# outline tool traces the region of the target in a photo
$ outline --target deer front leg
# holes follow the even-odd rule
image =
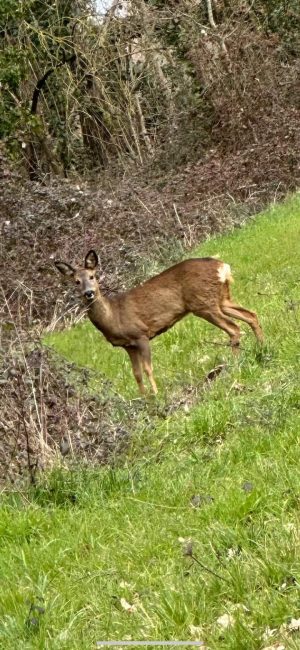
[[[154,394],[156,395],[158,391],[156,383],[154,379],[151,358],[151,353],[149,341],[145,336],[137,341],[137,346],[140,353],[143,368],[148,377],[150,383]]]
[[[143,371],[141,355],[139,349],[134,347],[125,347],[126,350],[130,358],[132,366],[133,373],[141,394],[144,395],[145,393],[145,387],[143,381]]]

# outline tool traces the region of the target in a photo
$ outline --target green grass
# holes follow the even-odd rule
[[[267,340],[263,353],[258,352],[250,330],[246,330],[240,359],[234,360],[227,349],[214,344],[227,341],[220,331],[195,318],[188,318],[153,343],[155,373],[160,391],[159,408],[152,400],[139,407],[136,422],[132,422],[132,447],[123,468],[92,469],[58,468],[35,488],[4,496],[0,516],[0,641],[5,649],[34,648],[81,650],[94,647],[99,639],[194,639],[192,625],[211,650],[258,650],[282,640],[286,650],[300,648],[300,634],[278,629],[292,618],[300,618],[300,425],[299,355],[300,351],[300,199],[298,195],[230,235],[211,240],[196,251],[198,255],[217,254],[231,265],[236,279],[232,292],[239,302],[258,312]],[[70,330],[48,336],[46,342],[70,360],[101,373],[96,388],[101,391],[102,377],[109,377],[115,390],[128,400],[136,397],[136,389],[125,354],[110,347],[87,322]],[[190,385],[198,385],[198,397],[189,409],[179,408],[168,415],[165,406],[187,394]],[[221,360],[227,361],[226,369],[208,389],[203,386],[206,372]],[[178,538],[193,539],[193,554],[217,575],[213,575],[182,553],[184,545]],[[216,622],[225,612],[234,616],[233,625],[224,631]],[[277,628],[273,638],[262,640],[266,628]],[[131,613],[122,608],[121,598],[136,606]],[[193,495],[202,495],[199,508],[190,506]],[[29,613],[30,602],[43,608]]]

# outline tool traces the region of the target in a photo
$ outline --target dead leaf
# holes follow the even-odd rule
[[[215,380],[225,368],[225,364],[219,364],[219,365],[212,369],[208,372],[205,378],[205,381],[208,382]]]
[[[226,613],[218,618],[216,622],[217,622],[218,625],[224,629],[226,629],[234,625],[235,621],[234,617],[231,615]]]
[[[131,613],[135,612],[137,608],[136,607],[134,604],[129,604],[126,600],[125,598],[121,598],[120,601],[120,603],[123,609],[128,612]]]
[[[266,641],[270,638],[274,636],[277,632],[278,631],[277,628],[272,628],[272,629],[268,626],[267,626],[264,633],[263,632],[262,638],[265,642]]]
[[[261,650],[285,650],[285,646],[280,643],[276,643],[276,644],[266,647],[265,647]]]
[[[190,632],[194,639],[197,640],[201,640],[200,637],[202,635],[203,629],[201,626],[194,626],[192,623],[189,627]]]
[[[237,603],[232,606],[232,611],[244,611],[246,613],[250,613],[250,609],[246,607],[243,603]]]
[[[232,385],[230,390],[232,390],[235,392],[240,393],[250,389],[245,386],[245,385],[238,382],[234,381]]]
[[[292,632],[299,632],[300,630],[300,618],[298,619],[296,619],[292,618],[290,622],[287,626],[287,629]]]
[[[203,364],[210,360],[210,359],[209,355],[204,355],[203,357],[199,359],[199,363],[202,364]]]
[[[294,586],[297,582],[296,578],[294,576],[290,575],[285,578],[285,579],[279,587],[278,590],[280,591],[284,591],[289,588]]]
[[[241,550],[238,546],[237,548],[231,548],[227,549],[226,558],[227,560],[231,560],[239,556],[241,552]]]

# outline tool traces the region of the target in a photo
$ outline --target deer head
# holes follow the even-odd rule
[[[94,300],[99,291],[99,287],[96,276],[96,269],[98,265],[98,256],[94,250],[90,250],[86,256],[85,259],[83,268],[75,268],[65,262],[59,261],[55,261],[54,264],[61,274],[73,281],[78,288],[80,293],[89,303]]]

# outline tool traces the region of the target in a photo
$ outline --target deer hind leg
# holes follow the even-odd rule
[[[249,310],[239,305],[235,304],[228,300],[222,304],[222,311],[227,315],[239,320],[246,322],[250,326],[256,337],[259,342],[263,342],[263,333],[257,317],[256,313]]]
[[[223,330],[229,335],[230,339],[230,344],[232,348],[233,352],[237,352],[239,347],[240,341],[240,330],[239,326],[226,315],[223,312],[220,308],[215,307],[210,311],[205,313],[203,312],[199,313],[193,312],[195,315],[199,316],[204,319]]]
[[[143,381],[143,377],[142,360],[141,355],[139,349],[132,347],[127,347],[126,350],[130,358],[132,366],[133,373],[141,394],[145,395],[145,387]]]
[[[147,375],[152,388],[154,394],[156,395],[158,391],[156,383],[153,375],[153,371],[151,359],[151,353],[149,341],[147,338],[144,338],[139,340],[137,344],[141,358],[142,365],[144,370]]]

